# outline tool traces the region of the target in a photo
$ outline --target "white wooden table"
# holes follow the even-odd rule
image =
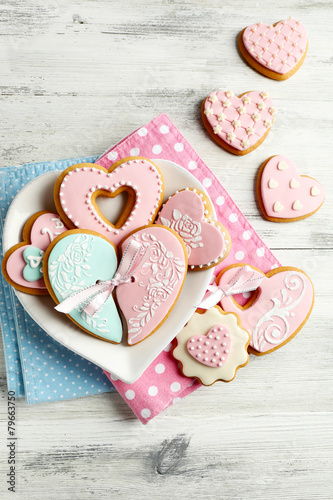
[[[331,1],[287,0],[258,2],[203,0],[112,0],[1,0],[0,33],[1,113],[1,166],[99,153],[161,112],[166,112],[218,177],[255,228],[284,265],[296,265],[311,275],[316,291],[316,302],[311,318],[301,332],[288,346],[266,357],[251,359],[248,368],[239,372],[234,382],[201,389],[164,412],[144,428],[118,394],[108,394],[66,402],[28,406],[22,400],[18,404],[18,467],[17,497],[21,500],[100,499],[192,498],[199,499],[333,499],[332,476],[332,233],[332,192],[333,6]],[[231,88],[237,93],[257,89],[267,90],[273,98],[279,111],[272,131],[261,147],[243,158],[234,157],[221,149],[207,137],[200,120],[200,102],[210,91]],[[275,154],[285,154],[295,160],[301,173],[315,176],[326,188],[326,201],[318,213],[309,219],[294,224],[275,224],[262,219],[253,194],[257,169],[266,158]],[[301,70],[286,83],[268,80],[248,67],[239,56],[236,44],[237,33],[244,27],[256,21],[275,22],[291,15],[306,24],[310,39],[308,55]],[[3,440],[1,446],[0,495],[1,499],[14,498],[6,489],[7,454]],[[1,435],[5,433],[7,391],[3,362],[1,368]]]

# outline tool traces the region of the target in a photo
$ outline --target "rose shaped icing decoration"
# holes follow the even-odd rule
[[[199,190],[194,189],[192,190],[188,189],[176,193],[169,198],[160,211],[157,222],[171,228],[178,233],[185,243],[188,255],[188,264],[192,270],[197,270],[206,269],[215,266],[220,262],[227,257],[231,247],[231,238],[226,228],[218,222],[212,219],[213,210],[209,199],[204,193]]]
[[[250,350],[253,354],[261,355],[270,353],[281,347],[291,340],[305,324],[309,317],[313,307],[314,299],[314,290],[310,279],[302,270],[292,267],[279,267],[264,275],[259,269],[252,268],[266,277],[244,307],[240,306],[232,296],[225,296],[221,298],[220,304],[224,311],[236,313],[239,317],[243,328],[247,329],[251,335]],[[225,283],[229,283],[233,276],[244,264],[229,266],[218,275],[216,282],[221,286]]]
[[[50,245],[45,254],[44,263],[44,270],[45,280],[50,294],[57,304],[65,300],[70,296],[102,280],[110,280],[114,277],[118,264],[116,248],[108,240],[97,233],[89,231],[71,230],[60,236]],[[122,324],[112,294],[108,298],[96,314],[91,317],[85,310],[82,303],[69,313],[68,317],[82,329],[89,334],[114,343],[120,343],[123,331]]]
[[[159,326],[163,323],[175,305],[185,280],[187,268],[187,254],[185,245],[179,236],[171,229],[156,224],[139,229],[128,237],[121,243],[120,252],[124,251],[132,238],[143,245],[143,249],[148,249],[149,257],[133,275],[131,282],[119,285],[116,289],[116,296],[118,304],[126,321],[128,332],[128,345],[134,345],[142,341],[157,330]]]
[[[177,345],[173,351],[174,358],[180,362],[183,375],[196,378],[204,385],[211,385],[218,380],[226,382],[233,380],[238,369],[247,364],[249,358],[247,349],[250,339],[249,333],[241,327],[239,319],[236,314],[223,312],[220,307],[216,306],[203,313],[195,312],[187,324],[176,337]]]
[[[269,220],[277,222],[288,222],[302,219],[310,216],[316,212],[324,202],[325,195],[324,190],[320,183],[311,177],[305,176],[300,176],[292,160],[287,157],[280,155],[269,158],[261,167],[258,176],[257,189],[260,207],[265,217]]]
[[[23,228],[23,242],[19,243],[11,248],[7,251],[2,262],[2,270],[5,278],[15,288],[26,293],[37,295],[47,295],[48,291],[43,278],[43,260],[45,251],[53,240],[59,235],[68,229],[60,218],[58,214],[45,211],[41,211],[31,216]]]
[[[62,173],[56,183],[54,195],[57,209],[69,227],[87,229],[100,233],[117,246],[130,232],[154,220],[163,200],[164,186],[162,175],[156,165],[144,158],[132,157],[121,160],[110,167],[109,171],[95,164],[81,164],[70,167]],[[128,195],[127,205],[115,225],[106,219],[97,205],[96,198],[100,196],[113,198],[125,191]]]
[[[276,110],[271,99],[266,92],[251,91],[237,96],[231,91],[217,91],[210,94],[204,101],[202,105],[202,117],[204,125],[211,136],[220,146],[232,153],[238,155],[244,155],[256,149],[265,139],[271,128]]]
[[[262,74],[276,80],[285,80],[291,77],[301,66],[305,58],[308,45],[308,37],[304,26],[301,22],[291,19],[281,21],[273,25],[268,25],[260,22],[250,25],[242,31],[239,37],[239,47],[243,56],[249,64]]]

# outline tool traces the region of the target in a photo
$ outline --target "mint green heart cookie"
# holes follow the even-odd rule
[[[36,247],[29,245],[23,252],[23,257],[26,264],[23,270],[23,276],[26,281],[33,282],[38,280],[43,277],[43,263],[44,251]]]
[[[70,231],[54,245],[49,255],[47,269],[49,282],[56,297],[61,302],[74,293],[94,284],[98,281],[112,279],[118,266],[116,251],[112,244],[100,236],[82,232],[79,233],[75,231]],[[122,323],[115,304],[111,294],[98,313],[91,317],[84,311],[82,304],[72,311],[69,315],[75,322],[94,335],[118,344],[122,338]]]

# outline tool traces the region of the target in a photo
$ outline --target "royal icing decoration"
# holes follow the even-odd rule
[[[253,267],[255,273],[259,276],[265,276],[249,303],[242,307],[231,296],[222,296],[220,303],[224,311],[238,314],[243,328],[247,329],[251,335],[250,347],[254,354],[267,354],[279,348],[293,338],[306,322],[312,310],[314,298],[314,292],[312,284],[308,276],[300,269],[280,267],[273,270],[265,275]],[[226,268],[217,278],[218,285],[222,287],[229,282],[242,265]]]
[[[186,246],[188,257],[188,263],[191,269],[202,269],[215,266],[229,254],[231,243],[231,239],[229,234],[225,227],[218,222],[211,219],[210,216],[212,209],[206,196],[201,191],[188,189],[176,193],[164,204],[157,220],[158,223],[171,228],[182,238]]]
[[[57,303],[61,303],[74,294],[79,292],[86,288],[94,285],[101,280],[112,280],[117,269],[117,256],[115,248],[110,242],[96,233],[72,230],[52,244],[46,254],[47,264],[47,283],[50,293]],[[81,303],[68,313],[70,318],[88,333],[101,338],[118,344],[122,338],[122,323],[111,293],[96,314],[91,316],[85,309],[85,304]]]
[[[5,278],[16,288],[27,293],[38,294],[48,294],[47,288],[44,282],[43,275],[43,261],[44,253],[52,241],[59,235],[68,229],[60,218],[58,214],[47,212],[39,212],[28,220],[23,231],[23,242],[16,245],[9,250],[6,254],[3,261],[3,269]]]
[[[249,26],[243,31],[242,40],[243,46],[250,56],[258,63],[265,68],[269,68],[269,71],[276,73],[280,75],[285,75],[294,70],[304,57],[307,47],[308,39],[305,27],[299,22],[289,18],[288,20],[279,22],[275,26],[259,23]]]
[[[292,160],[283,156],[279,155],[271,158],[264,164],[259,173],[258,182],[258,192],[260,205],[266,218],[270,220],[277,221],[286,222],[307,217],[311,215],[319,209],[323,202],[325,196],[323,188],[319,182],[312,178],[307,176],[300,176]]]
[[[71,227],[87,229],[98,232],[117,245],[131,232],[139,227],[154,221],[163,199],[164,188],[163,178],[157,167],[150,160],[137,158],[128,160],[122,160],[111,167],[109,171],[95,164],[79,164],[69,168],[62,173],[55,187],[55,199],[58,210]],[[114,198],[123,191],[127,191],[129,199],[125,209],[118,222],[114,225],[104,217],[97,205],[96,198],[101,196]]]
[[[218,91],[212,94],[217,98],[213,101],[206,99],[203,104],[203,111],[204,123],[208,131],[212,132],[213,136],[222,146],[226,143],[240,154],[244,154],[247,149],[257,147],[265,138],[271,127],[273,119],[273,113],[271,113],[273,106],[272,100],[265,93],[265,99],[263,102],[262,93],[255,91],[249,92],[241,97],[235,96],[231,97],[227,108],[225,105],[226,97],[226,92]],[[222,122],[219,118],[222,114],[224,118]]]
[[[195,377],[204,385],[210,385],[219,380],[228,382],[234,379],[237,369],[248,364],[248,356],[247,349],[250,339],[248,332],[242,328],[236,315],[224,313],[219,307],[214,307],[202,314],[195,312],[187,324],[176,337],[177,345],[173,352],[174,358],[180,362],[182,373],[188,377]]]
[[[186,276],[187,264],[186,248],[182,241],[174,231],[163,226],[153,225],[139,230],[128,237],[121,245],[122,253],[132,239],[141,244],[144,252],[147,248],[150,256],[144,263],[133,275],[132,281],[121,285],[116,288],[116,295],[118,304],[126,321],[128,332],[128,345],[134,345],[143,340],[154,332],[166,318],[173,308],[181,290]]]

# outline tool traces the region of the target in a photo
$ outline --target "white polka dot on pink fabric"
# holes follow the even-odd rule
[[[118,156],[118,153],[114,151],[112,151],[107,154],[107,158],[112,161],[116,160]]]
[[[184,148],[184,145],[181,143],[176,143],[174,146],[175,151],[180,152],[182,152]]]
[[[174,398],[172,403],[175,404],[180,401],[181,401],[182,398],[178,397],[176,397]]]
[[[237,251],[235,254],[235,259],[239,261],[243,259],[244,257],[244,252],[242,251]]]
[[[263,257],[265,253],[265,248],[263,247],[259,247],[256,251],[257,256],[259,257]]]
[[[172,347],[172,343],[169,343],[164,349],[165,352],[169,352],[170,351]]]
[[[162,147],[159,145],[154,145],[152,149],[152,152],[155,154],[160,154],[162,151]]]
[[[158,393],[158,388],[155,386],[150,386],[148,390],[148,394],[153,397],[157,395]]]
[[[180,384],[177,382],[173,382],[170,387],[171,391],[174,392],[178,392],[181,388]]]
[[[140,149],[138,148],[132,148],[130,151],[130,155],[133,156],[138,156],[140,153]]]
[[[243,239],[245,240],[249,240],[251,237],[251,233],[248,229],[247,231],[244,231],[242,237],[243,235]]]
[[[205,188],[209,188],[212,184],[212,179],[211,179],[207,177],[208,178],[203,179],[203,182],[202,183]]]
[[[164,364],[160,363],[156,365],[155,370],[156,373],[161,374],[165,371],[165,367]]]
[[[135,392],[132,390],[127,390],[125,394],[125,397],[129,400],[133,400],[135,397]]]
[[[151,415],[151,411],[148,409],[146,408],[141,411],[141,416],[144,418],[149,418]]]
[[[163,134],[165,134],[169,133],[169,127],[165,125],[162,125],[160,128],[160,132]]]
[[[271,266],[271,270],[275,269],[279,267],[278,264],[274,264]]]
[[[197,162],[195,161],[190,161],[188,165],[189,169],[191,170],[195,170],[197,167]]]
[[[219,206],[223,205],[225,201],[225,198],[223,196],[219,196],[216,200],[216,204]]]
[[[140,137],[143,137],[147,135],[148,131],[145,127],[143,127],[139,129],[138,132],[137,132]]]
[[[110,379],[113,381],[118,381],[118,378],[114,376],[114,375],[110,373]]]
[[[238,219],[238,215],[234,213],[232,213],[229,217],[229,221],[233,223],[237,221]]]

